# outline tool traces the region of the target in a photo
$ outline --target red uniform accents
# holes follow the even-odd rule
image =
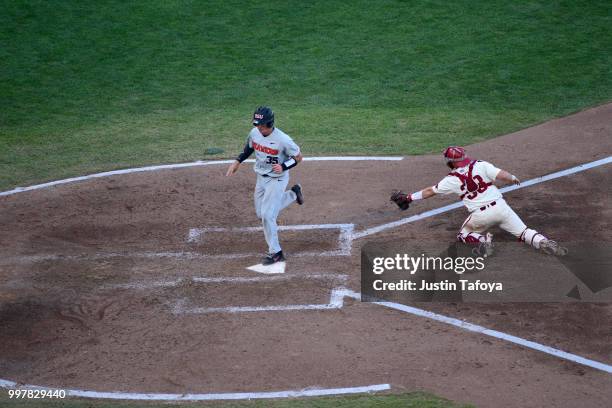
[[[270,148],[266,146],[261,145],[253,141],[252,144],[254,149],[270,155],[277,155],[279,154],[279,150]]]
[[[486,183],[480,175],[472,176],[473,168],[477,161],[473,160],[469,165],[468,175],[464,175],[457,172],[452,172],[448,174],[458,177],[462,183],[461,190],[466,192],[459,197],[462,199],[467,195],[467,198],[471,200],[475,198],[479,193],[485,192],[492,183]]]
[[[477,244],[481,242],[484,242],[485,238],[484,236],[478,233],[471,232],[467,234],[461,233],[461,232],[457,234],[457,240],[464,243],[469,244]]]
[[[466,152],[464,148],[459,146],[451,146],[446,148],[443,154],[447,163],[450,168],[457,168],[462,167],[466,165],[470,162],[470,159],[466,157]]]

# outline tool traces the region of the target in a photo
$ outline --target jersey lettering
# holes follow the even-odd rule
[[[450,175],[453,175],[459,178],[462,181],[461,190],[465,192],[460,196],[461,199],[466,198],[472,200],[476,198],[479,194],[484,193],[492,183],[486,183],[480,175],[472,176],[473,167],[476,161],[472,161],[469,166],[468,174],[466,175],[455,172],[450,173]]]
[[[266,146],[261,145],[253,141],[252,144],[254,149],[261,152],[271,155],[277,155],[279,154],[279,150],[270,148]]]

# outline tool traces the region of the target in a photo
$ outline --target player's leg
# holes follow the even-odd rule
[[[257,217],[260,219],[262,218],[261,211],[265,189],[265,178],[257,174],[257,179],[255,188],[254,193],[254,203]]]
[[[492,234],[486,233],[486,230],[497,223],[497,216],[493,206],[483,211],[477,210],[470,214],[463,224],[457,236],[458,241],[474,246],[473,253],[478,256],[483,256],[485,257],[493,255],[493,249]]]
[[[521,219],[507,203],[503,202],[505,214],[504,219],[499,227],[509,232],[523,242],[546,253],[554,255],[565,255],[568,251],[564,248],[559,246],[557,242],[552,240],[535,230],[527,227],[525,223]]]
[[[478,215],[472,212],[464,222],[457,236],[457,240],[464,243],[469,244],[477,244],[486,240],[486,236],[484,234],[485,229],[483,225],[477,221]]]
[[[282,252],[278,237],[278,232],[277,219],[283,199],[283,195],[288,182],[288,177],[281,177],[277,178],[271,178],[266,182],[264,195],[262,201],[261,216],[263,224],[265,238],[268,245],[268,253],[272,255],[281,253],[278,257],[282,257]]]
[[[297,197],[296,193],[294,191],[290,190],[285,190],[282,196],[280,208],[281,211],[296,201]]]
[[[540,243],[547,238],[536,230],[528,228],[522,220],[507,203],[504,202],[500,204],[500,208],[503,208],[504,214],[503,221],[499,224],[500,228],[510,233],[516,237],[521,241],[539,250]]]

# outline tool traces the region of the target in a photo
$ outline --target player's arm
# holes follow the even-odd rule
[[[411,194],[410,197],[411,201],[413,201],[421,199],[427,199],[432,197],[436,195],[436,191],[435,193],[434,188],[432,185],[432,187],[428,187],[420,191]]]
[[[495,182],[498,183],[510,183],[518,185],[520,184],[520,180],[515,176],[504,170],[500,170],[495,178]]]
[[[279,174],[296,166],[302,161],[303,157],[300,151],[298,154],[294,156],[290,156],[284,163],[272,165],[274,166],[272,168],[275,173],[279,173]]]
[[[488,179],[499,185],[510,183],[518,185],[520,181],[517,177],[506,171],[496,167],[490,163],[486,162],[482,162],[482,168],[484,171],[484,173]]]
[[[226,176],[230,176],[234,174],[238,169],[241,163],[249,157],[254,151],[253,147],[251,147],[249,141],[247,141],[244,148],[242,153],[240,153],[233,163],[230,165],[226,173]]]
[[[428,187],[424,189],[413,193],[409,195],[407,195],[407,200],[408,200],[410,204],[411,202],[423,199],[427,199],[432,197],[436,195],[435,189],[432,185],[432,187]]]

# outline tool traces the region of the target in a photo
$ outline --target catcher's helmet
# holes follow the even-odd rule
[[[443,154],[447,164],[451,169],[455,168],[462,167],[469,163],[470,159],[467,158],[465,149],[463,147],[455,146],[450,146],[445,149]]]
[[[271,128],[274,124],[274,113],[270,107],[266,106],[259,106],[255,111],[253,115],[253,125],[255,126],[260,125],[264,125]]]

